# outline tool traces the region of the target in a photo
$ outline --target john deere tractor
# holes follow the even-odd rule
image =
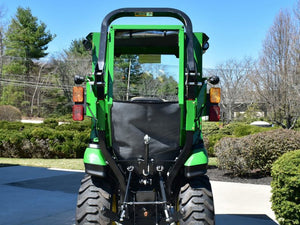
[[[92,74],[86,77],[75,76],[76,85],[73,90],[73,120],[83,120],[85,116],[91,118],[92,123],[90,141],[84,155],[84,160],[86,175],[82,181],[78,197],[76,215],[76,223],[80,225],[94,224],[103,225],[113,224],[136,225],[176,225],[214,224],[214,210],[212,190],[209,179],[206,175],[208,158],[201,131],[203,118],[213,121],[219,120],[220,112],[218,104],[220,100],[220,89],[214,86],[219,82],[218,76],[204,77],[202,71],[202,56],[208,48],[208,35],[193,31],[190,19],[184,12],[170,8],[122,8],[109,13],[103,20],[100,32],[89,33],[84,42],[86,49],[92,53]],[[179,20],[183,25],[126,25],[112,24],[113,21],[122,17],[170,17]],[[164,65],[166,61],[172,64],[171,69],[167,69]]]

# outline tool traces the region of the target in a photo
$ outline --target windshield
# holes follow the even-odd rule
[[[140,97],[151,99],[156,99],[164,101],[178,101],[177,93],[179,72],[178,63],[178,59],[173,55],[123,55],[114,58],[114,73],[113,96],[115,101],[130,101],[135,98]]]

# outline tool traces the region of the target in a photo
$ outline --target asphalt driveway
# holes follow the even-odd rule
[[[78,189],[80,185],[80,181],[84,175],[84,172],[65,171],[43,168],[16,166],[0,167],[0,224],[7,225],[71,225],[75,224],[75,209]],[[270,186],[266,185],[243,184],[212,181],[212,185],[214,194],[216,217],[216,225],[276,225],[274,214],[271,209],[270,196]]]

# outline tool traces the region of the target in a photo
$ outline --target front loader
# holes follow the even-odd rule
[[[190,19],[184,12],[170,8],[122,8],[109,13],[103,20],[100,33],[96,32],[89,34],[84,42],[86,49],[92,53],[92,64],[93,74],[86,77],[76,76],[73,92],[73,120],[83,120],[85,115],[91,118],[92,124],[90,141],[84,155],[84,160],[86,175],[82,181],[78,197],[76,215],[76,223],[80,225],[94,224],[103,225],[113,224],[148,225],[165,225],[170,224],[191,225],[200,224],[215,225],[213,198],[210,182],[206,175],[208,159],[201,132],[203,116],[214,122],[220,119],[220,89],[214,86],[219,82],[218,77],[204,77],[202,71],[202,56],[208,48],[208,35],[193,31]],[[178,19],[183,25],[124,25],[112,24],[113,21],[122,17],[169,17]],[[163,64],[164,56],[173,63],[172,69],[168,70],[163,66],[158,67],[157,64]],[[170,78],[171,73],[176,74],[176,78]]]

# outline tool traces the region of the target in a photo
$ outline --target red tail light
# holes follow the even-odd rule
[[[219,121],[220,119],[220,107],[217,105],[213,105],[209,107],[209,121]]]
[[[73,105],[72,110],[72,116],[74,121],[82,121],[84,118],[84,110],[83,105]]]

